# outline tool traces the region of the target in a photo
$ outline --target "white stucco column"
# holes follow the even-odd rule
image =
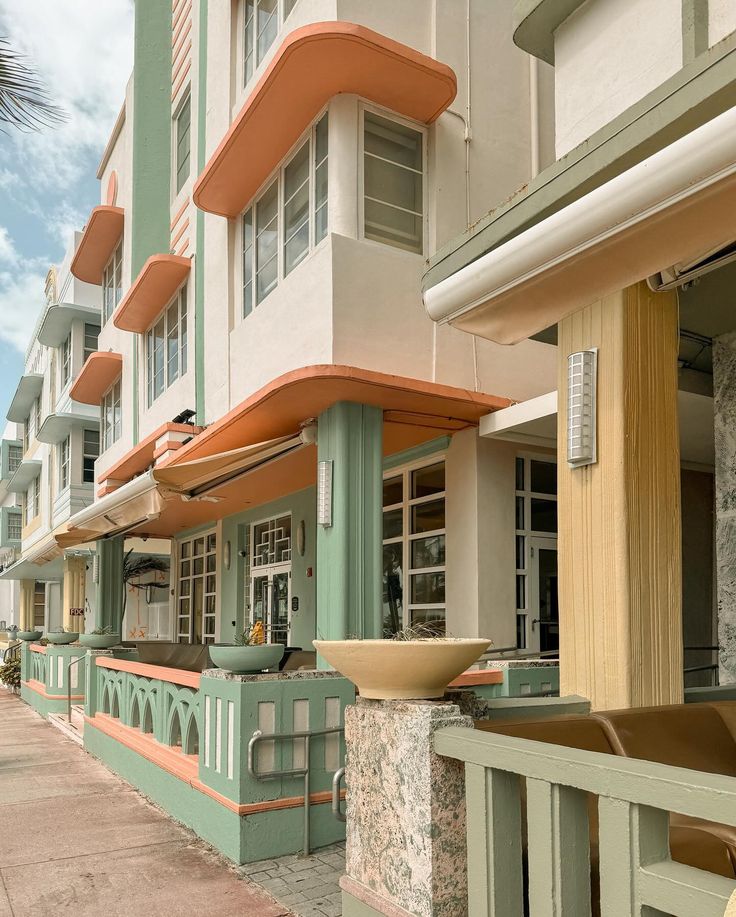
[[[719,664],[720,684],[736,683],[736,332],[713,339],[714,427],[715,467],[716,562]]]

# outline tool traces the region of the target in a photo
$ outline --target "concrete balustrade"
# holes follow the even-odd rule
[[[84,699],[85,671],[87,649],[79,645],[43,645],[24,642],[21,648],[21,697],[43,716],[53,713],[65,712],[67,708],[69,687],[73,704],[81,704]],[[78,659],[82,661],[70,666],[71,661]]]

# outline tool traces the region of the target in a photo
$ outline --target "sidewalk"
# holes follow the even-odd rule
[[[45,917],[52,914],[74,913],[75,917],[203,917],[286,917],[291,911],[239,876],[236,870],[188,831],[155,808],[138,793],[28,708],[20,699],[0,689],[0,917]]]

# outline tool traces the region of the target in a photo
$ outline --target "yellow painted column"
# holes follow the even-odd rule
[[[34,598],[35,580],[20,580],[20,629],[27,631],[34,630]]]
[[[683,696],[683,662],[681,605],[680,457],[677,405],[678,318],[675,293],[654,294],[642,283],[610,296],[563,320],[559,325],[559,405],[558,420],[559,488],[558,492],[561,693],[588,696],[595,710],[682,702]],[[566,447],[567,357],[571,352],[598,347],[597,406],[597,463],[575,469],[567,464]]]
[[[84,557],[67,556],[64,561],[63,596],[64,628],[84,632],[84,617],[70,615],[70,608],[85,608],[86,572],[86,562]]]

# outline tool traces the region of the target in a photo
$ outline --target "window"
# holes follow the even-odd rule
[[[66,489],[70,483],[70,437],[68,436],[58,444],[58,480],[60,492]]]
[[[403,124],[387,119],[369,111],[364,111],[363,189],[364,235],[369,239],[421,254],[423,250],[424,198],[423,172],[424,168],[423,133]]]
[[[261,61],[276,38],[279,26],[278,13],[278,0],[245,0],[243,30],[243,81],[245,86],[251,78],[255,69]]]
[[[429,465],[388,472],[384,478],[383,493],[383,627],[385,637],[408,625],[425,625],[440,633],[445,632],[445,563],[446,545],[445,522],[445,461],[439,460]]]
[[[184,185],[190,174],[191,134],[191,96],[187,96],[180,108],[175,120],[176,124],[175,135],[176,142],[175,159],[176,191],[177,195]]]
[[[85,362],[90,355],[98,350],[98,338],[100,330],[98,326],[88,323],[84,323],[84,347],[83,358]]]
[[[326,114],[311,128],[309,136],[260,197],[244,214],[242,219],[243,285],[243,317],[249,315],[277,285],[280,278],[290,273],[327,234],[328,215],[328,119]]]
[[[120,438],[122,425],[121,410],[121,381],[119,378],[103,397],[101,407],[102,450],[106,450]]]
[[[29,416],[24,428],[24,441],[26,450],[36,435],[40,426],[41,404],[40,394],[33,402]]]
[[[44,629],[45,627],[46,584],[42,581],[35,581],[34,586],[34,605],[33,603],[34,613],[33,617],[34,623],[34,628]]]
[[[215,639],[216,611],[216,572],[217,554],[216,534],[212,532],[179,542],[177,586],[177,641],[187,643],[212,643]]]
[[[22,536],[22,517],[20,512],[10,512],[7,517],[8,521],[7,536],[9,540],[16,541],[20,541]]]
[[[98,430],[85,429],[83,432],[83,472],[82,477],[83,483],[94,483],[94,470],[95,462],[99,455],[100,447],[100,438]]]
[[[103,272],[102,285],[102,314],[103,324],[109,320],[122,297],[122,270],[123,244],[121,239],[114,253],[107,264]]]
[[[24,505],[25,511],[25,521],[26,525],[38,516],[39,508],[39,480],[37,476],[31,482],[26,492],[26,496]]]
[[[61,384],[62,389],[67,385],[71,375],[71,331],[61,346],[60,351],[61,364],[60,362]]]
[[[187,294],[185,285],[164,312],[146,334],[146,346],[148,397],[149,406],[178,378],[186,372],[187,366]]]
[[[13,474],[19,466],[22,460],[23,450],[22,446],[13,444],[8,446],[8,470],[9,474]]]
[[[557,467],[554,458],[536,458],[517,456],[516,461],[516,494],[515,499],[516,531],[515,535],[516,577],[517,643],[519,649],[527,649],[529,632],[530,587],[529,580],[529,537],[533,535],[557,535]]]
[[[252,537],[252,568],[260,567],[289,562],[291,558],[291,515],[286,515],[281,517],[276,517],[254,525]]]

